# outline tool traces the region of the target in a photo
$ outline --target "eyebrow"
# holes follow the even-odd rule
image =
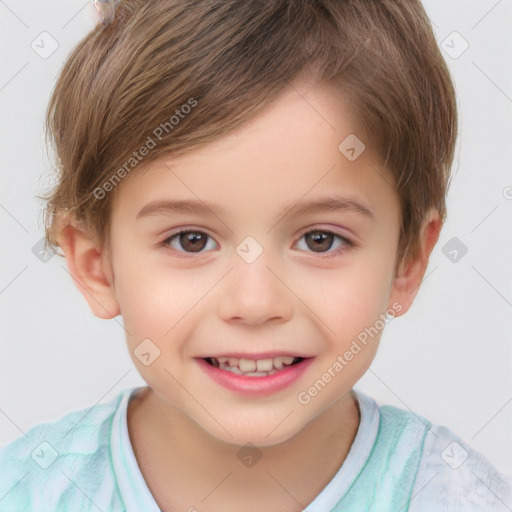
[[[282,209],[276,218],[279,220],[286,216],[295,216],[304,215],[327,211],[342,212],[350,212],[358,214],[371,220],[375,220],[375,212],[369,205],[365,204],[361,201],[345,197],[337,196],[332,196],[304,202],[298,202]],[[148,216],[156,215],[192,213],[207,215],[225,214],[225,210],[220,205],[208,204],[199,200],[167,200],[155,200],[145,205],[137,214],[136,219]]]

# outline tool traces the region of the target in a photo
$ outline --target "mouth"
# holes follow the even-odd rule
[[[257,355],[231,354],[196,358],[200,367],[212,381],[228,390],[246,398],[263,398],[271,396],[279,391],[283,391],[299,379],[307,370],[314,361],[315,356],[297,356],[292,354],[282,355],[278,353],[261,353]]]
[[[294,366],[310,358],[287,356],[279,356],[275,357],[262,359],[248,359],[232,357],[211,357],[203,358],[209,365],[215,368],[247,377],[265,377],[273,375],[282,371],[291,366]]]

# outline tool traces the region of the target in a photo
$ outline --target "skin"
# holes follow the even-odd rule
[[[310,387],[350,346],[354,339],[391,309],[399,316],[409,309],[426,270],[430,254],[442,229],[437,211],[429,211],[421,231],[422,250],[409,264],[396,266],[400,211],[391,176],[371,152],[371,141],[364,141],[367,149],[352,163],[337,149],[340,143],[357,129],[343,96],[330,85],[301,82],[291,87],[264,112],[233,133],[181,157],[156,160],[145,171],[135,171],[118,186],[113,205],[110,252],[90,233],[71,223],[62,231],[60,243],[72,275],[95,316],[108,319],[122,314],[133,364],[148,384],[129,404],[128,425],[133,449],[144,477],[161,510],[238,511],[294,511],[303,510],[321,491],[344,462],[359,426],[359,410],[350,391],[374,359],[382,330],[307,404],[300,403],[296,396]],[[202,371],[195,358],[235,351],[251,353],[278,350],[314,356],[313,361],[298,380],[285,389],[263,398],[245,398],[216,384]],[[350,211],[326,211],[278,218],[278,213],[300,201],[335,195],[357,199],[373,208],[374,219]],[[194,213],[153,215],[136,219],[138,212],[153,199],[198,199],[214,206],[209,215]],[[181,227],[208,234],[200,252],[186,252],[178,237],[168,239]],[[254,262],[246,263],[235,250],[248,235],[254,238],[264,251]],[[316,229],[344,236],[358,245],[353,248],[334,236],[320,250],[303,235]],[[160,356],[146,367],[133,353],[139,344],[148,337],[160,351]],[[247,469],[237,457],[238,450],[247,443],[257,446],[262,459]]]

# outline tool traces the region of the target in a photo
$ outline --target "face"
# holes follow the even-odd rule
[[[162,159],[151,164],[146,171],[130,175],[121,184],[113,204],[110,260],[116,297],[124,322],[130,354],[139,372],[157,396],[164,416],[181,413],[214,437],[225,442],[268,446],[290,439],[349,392],[372,363],[385,322],[384,315],[399,313],[401,305],[392,302],[391,292],[399,235],[399,202],[390,177],[371,155],[369,147],[355,159],[350,144],[339,146],[351,134],[358,136],[346,103],[335,89],[326,84],[314,87],[303,85],[288,89],[270,108],[234,133],[183,157]]]

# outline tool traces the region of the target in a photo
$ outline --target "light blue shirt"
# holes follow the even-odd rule
[[[378,406],[371,397],[356,391],[361,414],[360,424],[347,458],[329,483],[303,512],[510,512],[512,508],[512,481],[498,472],[484,457],[473,450],[447,428],[434,425],[414,413],[390,406]],[[56,422],[35,425],[28,432],[0,449],[0,512],[161,512],[142,477],[129,438],[127,424],[127,405],[131,396],[139,387],[125,389],[110,402],[67,414]],[[206,510],[202,503],[190,504],[200,511]]]

